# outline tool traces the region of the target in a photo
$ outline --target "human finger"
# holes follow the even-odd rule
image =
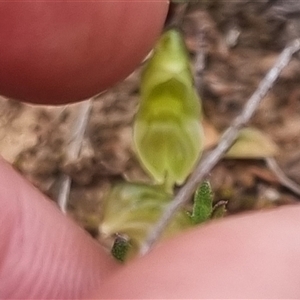
[[[129,75],[150,50],[161,30],[168,10],[168,0],[154,1],[143,0],[137,1],[52,1],[0,1],[0,42],[1,46],[0,61],[0,95],[28,102],[48,104],[59,104],[84,100],[104,90]]]
[[[89,293],[101,285],[106,278],[117,268],[115,261],[89,236],[74,223],[63,215],[54,204],[29,184],[6,163],[0,159],[0,201],[1,205],[0,214],[0,299],[77,299],[86,297]]]
[[[300,299],[299,279],[300,275],[300,240],[299,236],[300,226],[300,206],[295,206],[276,209],[274,211],[254,213],[237,217],[232,217],[194,229],[164,243],[148,255],[133,262],[110,278],[95,296],[103,299],[212,299],[259,299],[287,298]]]

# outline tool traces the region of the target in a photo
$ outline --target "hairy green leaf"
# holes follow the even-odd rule
[[[194,198],[194,202],[193,211],[191,216],[193,223],[197,224],[202,223],[210,219],[213,211],[213,201],[212,190],[209,182],[208,181],[204,181],[200,186],[196,192]]]

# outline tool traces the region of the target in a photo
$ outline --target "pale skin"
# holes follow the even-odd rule
[[[26,299],[34,298],[79,299],[95,298],[106,299],[151,299],[240,298],[300,298],[300,287],[299,283],[300,273],[300,206],[292,206],[271,210],[267,212],[259,212],[232,217],[193,229],[159,245],[148,255],[121,266],[112,259],[109,254],[71,220],[61,214],[57,207],[32,186],[1,158],[0,163],[0,291],[0,298],[13,299],[19,298]],[[151,23],[162,21],[156,20],[155,14]]]

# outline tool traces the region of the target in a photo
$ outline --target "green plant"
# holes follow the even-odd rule
[[[203,144],[203,139],[202,126],[200,122],[201,116],[200,100],[194,87],[193,82],[193,76],[190,68],[189,57],[181,34],[177,30],[171,29],[163,34],[156,47],[152,56],[146,66],[142,75],[141,88],[141,101],[134,125],[134,140],[138,157],[148,174],[159,184],[164,184],[167,190],[171,191],[175,183],[182,184],[191,171],[198,159],[202,150]]]
[[[139,249],[145,239],[148,232],[158,219],[163,211],[172,199],[172,195],[166,192],[159,185],[148,185],[140,183],[135,183],[121,182],[113,187],[105,200],[103,219],[100,228],[101,233],[106,237],[113,236],[118,233],[130,244],[129,256],[133,256]],[[192,222],[190,216],[185,209],[180,209],[164,232],[163,238],[169,237],[179,232],[192,226]],[[114,254],[116,251],[115,247],[119,248],[120,244],[118,240],[113,249]],[[125,248],[124,255],[127,250]],[[117,252],[120,253],[119,249]]]
[[[200,156],[203,146],[203,136],[201,120],[201,103],[193,84],[193,78],[188,55],[181,33],[173,28],[164,33],[158,42],[142,74],[141,85],[141,100],[134,124],[134,140],[137,156],[145,170],[153,180],[153,185],[125,182],[114,185],[106,199],[100,231],[105,236],[113,236],[118,235],[111,253],[118,259],[122,261],[136,254],[143,243],[149,231],[159,218],[164,210],[173,198],[175,184],[182,184],[193,169]],[[183,207],[177,212],[163,233],[162,238],[169,237],[180,231],[211,219],[213,212],[213,199],[210,185],[206,180],[199,188],[195,195],[192,214]]]

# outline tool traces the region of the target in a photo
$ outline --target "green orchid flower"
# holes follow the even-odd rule
[[[134,140],[137,154],[146,171],[155,179],[156,183],[164,185],[168,191],[172,190],[174,184],[182,184],[191,172],[199,157],[203,146],[203,138],[201,122],[201,111],[200,100],[194,87],[192,73],[190,67],[189,57],[181,34],[176,30],[172,29],[164,33],[158,43],[142,74],[141,86],[140,90],[141,94],[141,100],[134,124]]]

